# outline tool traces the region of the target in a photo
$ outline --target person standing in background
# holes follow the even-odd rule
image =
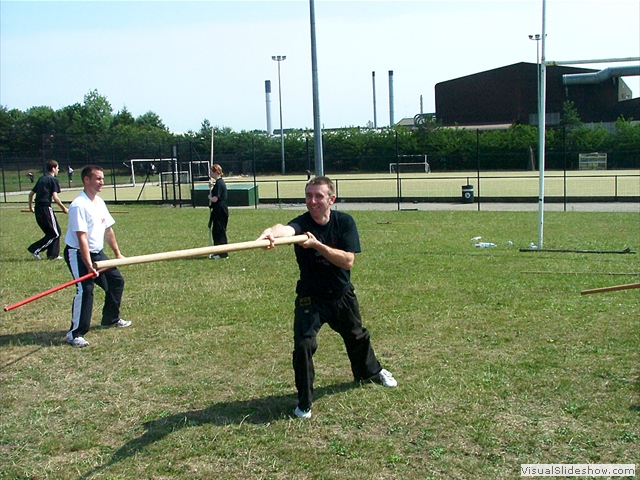
[[[211,190],[208,196],[209,201],[210,215],[208,226],[211,231],[214,245],[226,245],[228,242],[226,231],[228,222],[229,214],[227,203],[227,186],[222,178],[223,174],[221,166],[217,164],[213,164],[210,168],[210,180],[209,184]],[[215,259],[224,258],[228,258],[228,254],[224,253],[219,255],[211,254],[210,258]]]
[[[46,164],[47,173],[37,181],[29,195],[29,210],[35,214],[37,224],[44,233],[44,237],[32,244],[27,248],[31,255],[38,260],[42,260],[41,252],[46,251],[47,259],[52,260],[62,259],[59,257],[60,249],[60,227],[52,207],[52,201],[58,204],[64,213],[68,213],[68,209],[64,205],[57,195],[61,191],[57,176],[59,169],[58,161],[53,160],[49,160]],[[35,209],[33,200],[35,195]]]

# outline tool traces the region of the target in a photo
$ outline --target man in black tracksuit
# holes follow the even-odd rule
[[[68,209],[64,205],[57,195],[61,191],[57,176],[59,169],[58,161],[53,160],[49,160],[46,165],[47,173],[37,181],[29,195],[29,210],[35,213],[36,220],[38,225],[44,233],[44,237],[29,246],[28,250],[35,259],[42,260],[41,252],[46,251],[47,259],[52,260],[62,259],[59,257],[60,247],[60,227],[52,207],[52,201],[58,204],[64,213],[68,213]],[[35,195],[35,209],[33,200]]]
[[[305,234],[309,237],[307,241],[295,246],[295,252],[300,272],[300,277],[296,287],[293,364],[298,395],[298,405],[293,413],[300,418],[310,418],[313,399],[313,386],[315,374],[313,356],[317,348],[316,337],[322,325],[326,323],[343,338],[355,381],[376,381],[387,387],[396,387],[397,383],[390,372],[382,368],[372,348],[369,331],[363,327],[357,298],[350,280],[350,271],[355,259],[355,254],[361,251],[358,233],[354,219],[346,213],[330,210],[336,198],[334,184],[329,178],[320,176],[309,180],[305,189],[307,212],[291,221],[286,225],[278,224],[264,231],[258,239],[269,239],[273,248],[275,238]]]

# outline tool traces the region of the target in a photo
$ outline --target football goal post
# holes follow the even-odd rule
[[[595,152],[593,153],[583,153],[579,154],[579,170],[607,170],[607,153],[601,153]]]
[[[398,155],[399,161],[395,162],[389,164],[389,174],[402,173],[430,173],[430,167],[428,161],[427,155],[416,154],[412,155]]]
[[[130,159],[131,182],[134,187],[146,180],[152,183],[160,183],[161,179],[161,175],[165,172],[171,172],[175,170],[175,159]]]

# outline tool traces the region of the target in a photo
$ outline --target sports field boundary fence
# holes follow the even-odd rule
[[[458,172],[454,173],[419,174],[413,173],[357,175],[340,174],[330,175],[335,183],[339,203],[396,203],[400,210],[401,204],[414,203],[475,203],[480,210],[482,203],[538,203],[539,176],[537,172]],[[631,202],[640,203],[640,170],[611,172],[595,171],[545,171],[545,202],[551,203],[610,202]],[[168,204],[182,208],[207,206],[200,200],[208,194],[209,183],[204,181],[197,181],[192,177],[190,182],[184,182],[184,177],[180,174],[157,176],[153,180],[135,184],[113,182],[113,176],[105,172],[106,181],[101,196],[110,204]],[[253,190],[246,201],[230,206],[251,206],[256,208],[261,204],[291,204],[304,202],[304,187],[307,181],[307,175],[285,176],[233,176],[225,179],[230,190]],[[28,197],[29,189],[16,192],[3,192],[1,200],[5,203],[26,204]],[[74,198],[81,189],[81,184],[77,181],[70,186],[63,183],[61,197],[66,202]]]
[[[40,151],[0,152],[0,203],[26,203],[28,193],[44,170],[47,159],[55,158],[60,164],[59,180],[63,191],[60,196],[67,201],[82,187],[81,169],[88,164],[101,165],[105,174],[104,199],[113,203],[150,203],[169,204],[182,207],[199,206],[198,193],[207,188],[207,177],[200,172],[212,161],[221,165],[230,187],[254,186],[253,205],[302,202],[305,181],[312,175],[314,166],[309,138],[286,138],[290,142],[286,155],[287,175],[280,175],[280,152],[272,151],[258,141],[260,136],[233,136],[219,141],[215,155],[211,155],[210,146],[191,141],[167,143],[151,138],[135,143],[119,137],[58,135],[54,137],[43,135]],[[328,141],[325,147],[325,173],[335,180],[340,202],[383,202],[392,203],[421,202],[456,202],[481,204],[488,202],[538,202],[539,182],[535,153],[531,147],[524,148],[491,146],[491,133],[477,131],[474,136],[467,132],[457,132],[473,140],[444,153],[445,145],[417,146],[396,131],[375,139],[380,143],[363,145],[359,148],[340,149]],[[566,131],[562,130],[561,141],[548,149],[545,162],[545,202],[640,202],[640,152],[637,147],[613,148],[597,154],[606,157],[606,170],[580,170],[579,159],[584,152],[567,140]]]

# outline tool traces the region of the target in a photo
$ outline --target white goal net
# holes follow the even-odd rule
[[[179,183],[184,184],[191,183],[192,179],[195,181],[208,181],[209,177],[209,161],[201,160],[186,162],[180,162],[175,158],[165,158],[163,159],[132,159],[124,163],[130,168],[131,176],[131,183],[135,186],[144,182],[151,183]]]
[[[430,173],[430,167],[427,159],[427,155],[399,155],[399,162],[394,162],[389,164],[389,174],[402,173]]]
[[[607,153],[601,153],[595,152],[593,153],[583,153],[579,154],[579,170],[607,170]]]
[[[175,159],[130,159],[129,164],[131,175],[131,183],[135,186],[144,182],[153,183],[160,183],[160,177],[162,172],[171,172],[175,170]]]

